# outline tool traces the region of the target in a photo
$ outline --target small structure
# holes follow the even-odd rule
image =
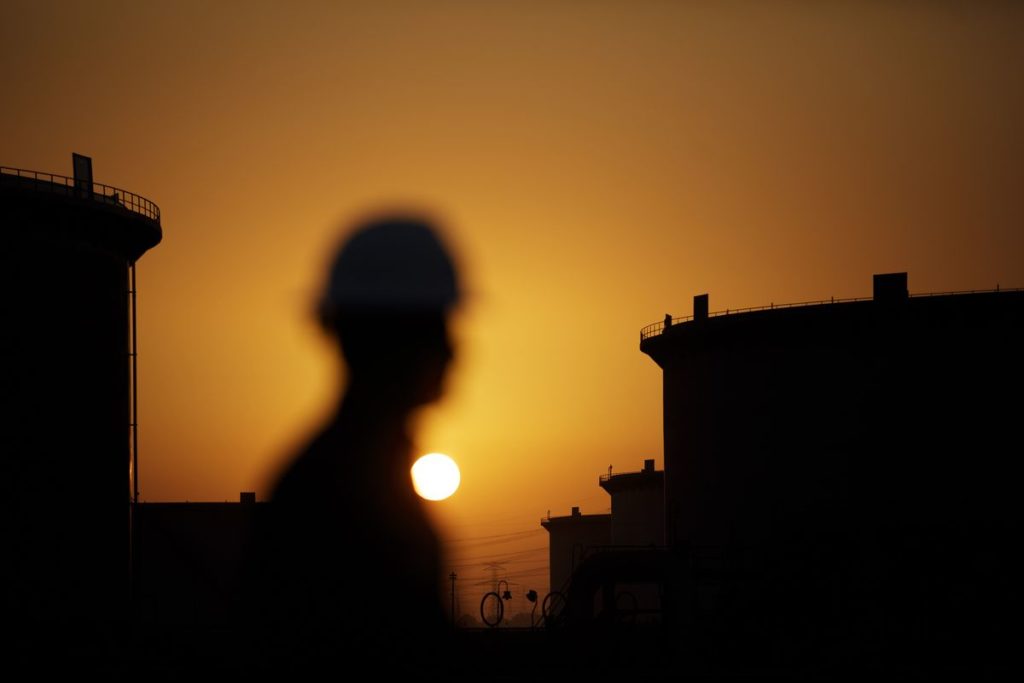
[[[141,624],[181,628],[223,628],[229,625],[239,605],[238,599],[247,599],[241,583],[252,531],[260,515],[265,513],[267,503],[257,502],[254,492],[241,492],[238,502],[173,502],[136,504],[134,519],[136,536],[134,596],[137,616]]]
[[[601,475],[599,485],[611,495],[611,544],[615,546],[660,546],[664,544],[664,471],[654,469],[654,459],[646,459],[642,471]]]
[[[550,591],[563,591],[568,584],[574,570],[594,548],[609,545],[611,538],[611,514],[581,514],[579,507],[572,507],[570,516],[549,517],[541,519],[541,525],[549,534],[549,555]]]

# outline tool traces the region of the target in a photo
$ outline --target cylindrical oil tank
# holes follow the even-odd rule
[[[599,485],[608,492],[611,498],[611,546],[664,546],[664,472],[655,470],[653,459],[644,460],[644,468],[640,471],[601,475]]]
[[[573,572],[595,549],[609,544],[610,538],[611,514],[581,514],[579,507],[573,507],[570,516],[548,517],[541,520],[541,526],[549,532],[549,554],[550,592],[559,592],[567,590]]]
[[[1021,522],[1020,485],[1021,417],[1024,413],[1024,291],[1007,291],[907,297],[904,277],[902,294],[876,290],[875,299],[698,317],[642,339],[640,348],[663,368],[666,519],[667,543],[690,557],[684,566],[715,568],[686,578],[687,586],[715,584],[693,600],[704,612],[704,622],[729,631],[719,639],[788,651],[795,660],[857,650],[877,662],[954,652],[990,655],[1006,643],[1019,598],[1017,549]]]
[[[130,359],[129,265],[162,239],[158,208],[147,200],[122,190],[45,174],[3,169],[0,173],[0,246],[4,327],[3,383],[2,524],[4,551],[2,586],[5,620],[23,629],[29,643],[34,628],[42,628],[49,638],[61,628],[70,642],[88,642],[92,624],[110,623],[123,617],[129,593],[130,543]]]

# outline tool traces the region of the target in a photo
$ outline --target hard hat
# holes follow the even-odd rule
[[[325,290],[320,303],[320,315],[327,321],[342,312],[422,313],[447,311],[459,301],[459,287],[453,261],[431,224],[421,219],[399,216],[375,219],[359,227],[342,246],[330,270]]]

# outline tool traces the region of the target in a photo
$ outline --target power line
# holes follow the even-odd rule
[[[541,527],[534,529],[512,532],[474,537],[470,537],[458,539],[446,539],[445,544],[484,542],[496,541],[500,539],[510,539],[514,537],[525,537],[529,535],[544,531]]]
[[[512,538],[468,544],[461,546],[444,546],[445,551],[450,554],[480,551],[507,545],[533,540],[528,537],[520,537],[518,538]],[[495,554],[501,554],[502,551],[498,550]]]
[[[481,555],[469,557],[455,557],[460,562],[453,567],[466,566],[470,566],[488,560],[493,560],[499,557],[503,562],[505,558],[514,558],[519,556],[542,552],[548,552],[547,546],[515,551],[500,553],[494,553],[486,555]]]
[[[523,576],[542,575],[548,573],[548,568],[539,566],[538,567],[526,568],[512,572],[506,572],[505,575],[513,578]],[[484,574],[472,574],[464,572],[459,574],[461,580],[469,581],[470,580],[492,580],[492,576]]]

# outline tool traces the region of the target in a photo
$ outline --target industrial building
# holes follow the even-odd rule
[[[239,584],[247,557],[252,530],[268,504],[256,501],[254,492],[242,492],[238,502],[184,502],[140,503],[135,506],[133,522],[135,527],[133,614],[140,625],[191,629],[210,628],[228,629],[237,618],[241,597]]]
[[[650,325],[641,332],[640,349],[663,369],[666,540],[672,554],[674,591],[687,595],[685,616],[695,638],[714,650],[726,642],[774,661],[837,665],[846,658],[904,666],[916,661],[1006,661],[1019,603],[1017,547],[1021,528],[1019,460],[1024,393],[1024,290],[909,295],[906,273],[876,275],[871,298],[709,313],[708,295],[695,296],[693,316]]]
[[[5,619],[32,645],[34,635],[57,650],[58,631],[77,647],[105,632],[95,624],[112,624],[125,616],[130,590],[130,512],[133,490],[135,377],[134,268],[139,258],[163,238],[158,206],[133,192],[94,182],[90,158],[74,154],[72,177],[0,167],[0,271],[3,275],[5,353],[3,359],[4,424],[2,514],[4,559],[1,578]]]
[[[637,472],[609,473],[600,477],[599,484],[611,497],[611,527],[610,544],[614,546],[664,546],[664,471],[656,470],[654,459],[645,459],[642,471]]]
[[[664,513],[663,472],[655,469],[653,459],[646,459],[642,471],[604,474],[597,483],[611,496],[611,514],[582,515],[578,507],[573,507],[569,516],[543,518],[540,523],[549,533],[550,589],[565,601],[565,616],[574,622],[585,622],[598,617],[617,620],[627,613],[633,619],[638,613],[660,615],[662,608],[660,584],[664,583],[660,567],[664,534]],[[652,563],[660,568],[654,570],[648,568]],[[561,611],[557,604],[551,608]]]
[[[576,567],[593,548],[606,546],[610,543],[611,533],[611,514],[581,514],[579,507],[572,507],[570,515],[541,518],[541,525],[549,534],[549,556],[550,590],[553,592],[565,590]]]

